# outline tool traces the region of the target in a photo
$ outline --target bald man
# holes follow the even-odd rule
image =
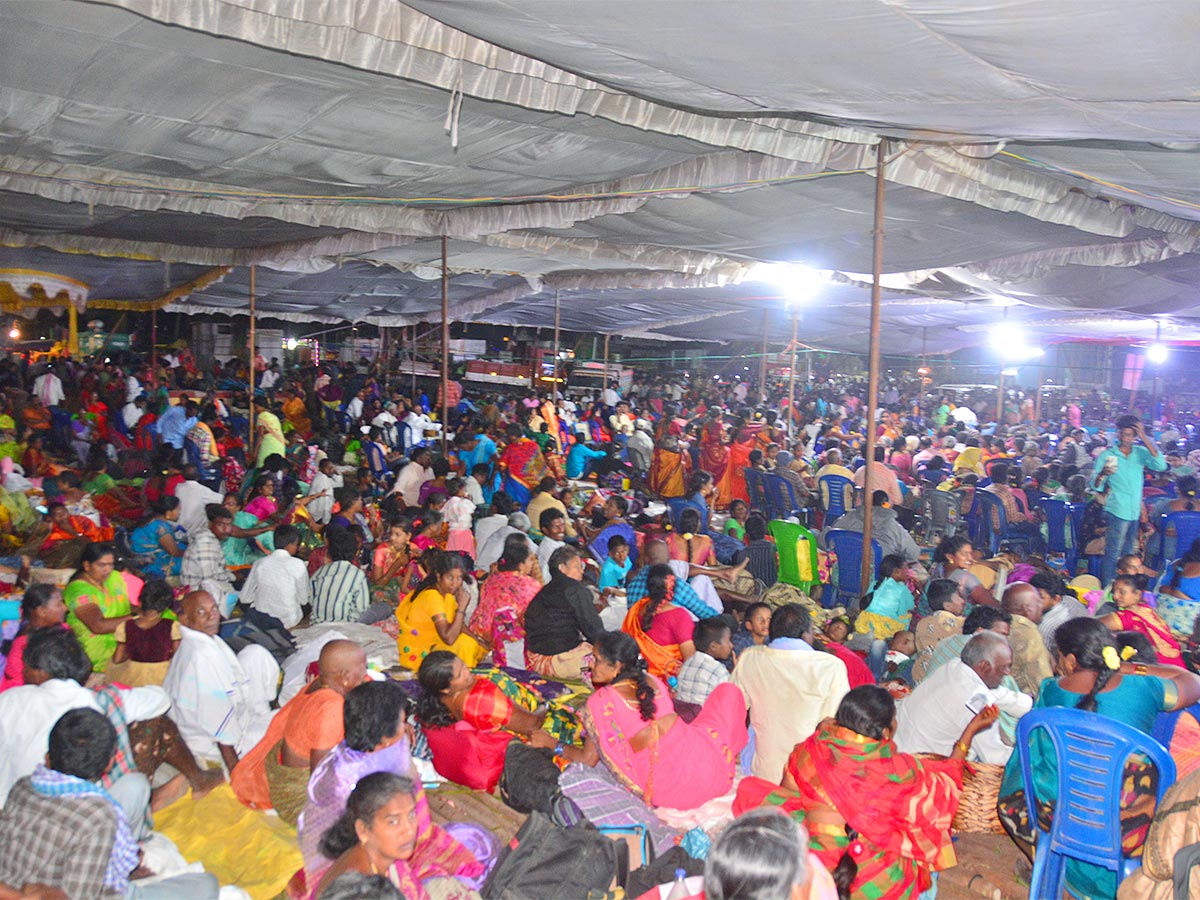
[[[640,569],[631,576],[627,583],[627,597],[631,605],[646,596],[649,569],[654,565],[666,564],[671,567],[677,579],[674,603],[686,609],[695,619],[707,618],[724,613],[724,605],[713,583],[713,577],[734,584],[746,567],[746,561],[734,567],[708,567],[691,565],[685,560],[671,560],[667,543],[656,540],[647,542],[643,550]],[[681,590],[684,583],[690,586],[691,591]]]
[[[222,763],[231,774],[242,753],[248,752],[263,736],[271,720],[270,704],[278,692],[280,669],[271,654],[260,645],[249,645],[237,654],[218,636],[222,616],[213,597],[208,591],[193,591],[184,597],[180,617],[182,639],[163,684],[172,701],[170,716],[176,723],[185,741],[198,760]]]
[[[1036,589],[1027,582],[1015,582],[1007,586],[1002,599],[1002,610],[1012,615],[1012,620],[1009,641],[1013,654],[1012,674],[1022,691],[1037,697],[1043,680],[1053,676],[1053,670],[1047,649],[1037,626],[1043,616],[1043,604]]]
[[[276,713],[264,737],[241,760],[231,779],[233,790],[243,804],[258,809],[273,808],[284,822],[295,825],[305,802],[309,776],[319,763],[343,738],[343,703],[345,694],[366,679],[366,656],[362,647],[349,640],[333,640],[323,646],[319,655],[317,677]]]

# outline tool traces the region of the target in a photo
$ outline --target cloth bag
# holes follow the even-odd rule
[[[614,884],[624,887],[629,874],[629,847],[625,841],[613,841],[585,823],[567,829],[556,825],[544,814],[534,811],[502,853],[498,863],[480,892],[484,900],[526,900],[533,897],[585,897],[591,890],[606,891]]]

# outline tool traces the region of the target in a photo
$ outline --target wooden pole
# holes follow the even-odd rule
[[[67,355],[72,358],[78,358],[79,354],[78,327],[78,313],[73,303],[68,302],[67,306],[68,312],[68,334]]]
[[[759,371],[759,388],[760,402],[766,402],[768,393],[766,381],[767,375],[767,356],[770,318],[769,317],[769,310],[763,309],[763,332]]]
[[[444,234],[441,239],[442,260],[441,351],[441,441],[442,455],[446,456],[449,419],[448,389],[449,375],[448,363],[449,355],[449,300],[448,295],[449,287],[447,238]]]
[[[386,403],[388,392],[388,382],[389,370],[387,355],[387,346],[388,330],[387,326],[380,326],[380,333],[379,353],[378,358],[383,369],[382,375],[384,399]]]
[[[411,375],[410,408],[417,395],[416,376],[417,350],[417,324],[412,325],[412,341],[411,350],[412,354],[410,371]]]
[[[249,310],[250,314],[249,335],[249,431],[249,444],[252,458],[254,458],[254,452],[256,443],[255,406],[255,378],[254,365],[256,350],[256,266],[251,265],[249,275]]]
[[[790,367],[789,386],[788,421],[787,433],[790,445],[794,440],[794,434],[796,422],[795,403],[795,387],[797,356],[798,328],[798,313],[793,308],[792,317],[791,362]],[[789,450],[793,449],[789,445]]]
[[[1037,371],[1037,390],[1035,396],[1034,419],[1034,424],[1039,424],[1041,420],[1042,401],[1044,374],[1043,364],[1039,363]]]
[[[559,293],[556,289],[555,294],[555,311],[554,330],[553,351],[554,355],[553,378],[551,394],[552,404],[557,402],[558,387],[560,328],[560,302]]]
[[[152,310],[151,335],[151,351],[150,356],[151,370],[152,374],[154,373],[156,356],[157,340],[157,309]]]
[[[870,589],[874,575],[871,547],[873,520],[873,507],[872,498],[874,488],[872,474],[875,453],[876,433],[876,418],[880,361],[881,284],[883,262],[885,162],[887,153],[887,140],[881,139],[877,148],[873,242],[873,278],[872,285],[869,342],[869,364],[867,410],[865,426],[865,444],[863,544],[861,583],[864,593]],[[852,600],[852,608],[857,610],[860,605],[860,597]]]

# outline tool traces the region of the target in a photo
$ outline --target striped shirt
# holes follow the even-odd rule
[[[356,621],[371,604],[370,590],[366,576],[355,564],[349,561],[340,560],[327,563],[319,569],[313,578],[311,623]]]

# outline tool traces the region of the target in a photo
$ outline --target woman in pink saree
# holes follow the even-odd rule
[[[651,806],[691,810],[727,792],[733,783],[736,758],[747,742],[746,705],[739,688],[729,683],[718,685],[696,718],[688,724],[678,717],[666,685],[646,672],[635,640],[623,632],[607,632],[594,643],[592,679],[597,688],[582,713],[589,742],[582,753],[592,758],[583,760],[591,764],[600,760],[627,789]]]

